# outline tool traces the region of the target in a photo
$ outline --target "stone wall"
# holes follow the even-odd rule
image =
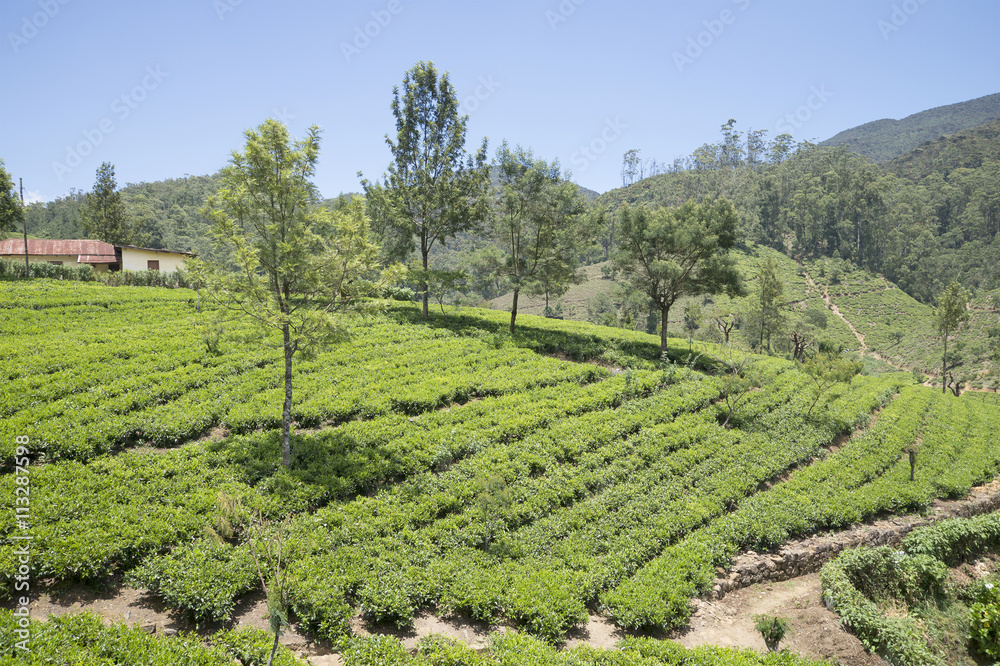
[[[948,518],[973,516],[996,511],[1000,506],[1000,479],[975,489],[968,498],[956,501],[936,501],[932,504],[929,515],[892,518],[840,532],[826,534],[789,542],[775,553],[758,554],[752,550],[733,559],[728,571],[718,567],[718,575],[710,598],[720,599],[731,591],[756,584],[776,582],[819,571],[824,564],[846,549],[862,546],[898,546],[910,531]]]

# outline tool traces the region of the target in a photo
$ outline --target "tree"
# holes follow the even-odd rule
[[[115,180],[114,167],[110,162],[104,162],[97,171],[93,192],[86,195],[86,202],[80,212],[85,235],[115,245],[145,245],[149,238],[141,232],[139,223],[130,219]]]
[[[724,292],[733,296],[742,294],[741,280],[729,251],[736,243],[737,216],[733,205],[726,199],[705,200],[700,203],[689,201],[680,207],[669,209],[623,208],[621,215],[619,248],[614,257],[614,269],[621,272],[630,288],[647,294],[661,314],[661,354],[667,351],[668,316],[671,307],[679,297]]]
[[[730,341],[730,337],[731,333],[740,320],[738,312],[728,307],[716,307],[712,315],[712,319],[723,338],[723,344],[728,345]]]
[[[287,539],[291,524],[291,513],[280,523],[266,519],[258,507],[255,511],[248,509],[237,499],[220,492],[216,500],[216,510],[212,524],[206,528],[210,538],[220,543],[240,536],[247,546],[265,594],[269,627],[274,636],[266,666],[272,666],[283,630],[290,625],[288,616],[291,603],[286,555]]]
[[[859,362],[852,361],[839,354],[829,353],[816,355],[801,364],[802,369],[809,377],[811,381],[810,389],[814,398],[807,412],[808,417],[821,397],[835,385],[841,383],[849,383],[853,377],[861,371],[863,365]]]
[[[433,294],[441,309],[444,314],[443,301],[450,292],[462,291],[466,288],[468,277],[464,271],[429,270],[425,276],[420,272],[417,273],[417,278],[426,283],[431,293]]]
[[[623,187],[627,187],[641,179],[642,162],[639,156],[640,149],[630,149],[624,153],[621,172]]]
[[[755,389],[761,386],[763,380],[756,367],[752,356],[746,354],[739,360],[731,351],[722,358],[725,365],[726,374],[723,381],[722,394],[726,404],[727,414],[722,426],[727,427],[734,412],[739,403]]]
[[[784,325],[785,318],[781,310],[784,295],[782,282],[778,273],[778,266],[773,257],[768,257],[758,265],[758,278],[755,290],[748,303],[748,310],[747,315],[744,319],[750,323],[749,329],[754,337],[753,347],[757,350],[765,348],[770,352],[770,344],[772,336],[780,331]]]
[[[689,352],[691,351],[695,332],[700,328],[703,316],[702,308],[697,302],[693,301],[687,304],[684,309],[684,326],[688,332]]]
[[[939,298],[937,307],[934,312],[934,319],[935,327],[943,343],[942,368],[942,393],[946,392],[949,366],[948,361],[948,339],[953,333],[957,333],[969,319],[967,307],[969,300],[969,293],[956,282],[952,282],[944,291]]]
[[[394,158],[384,177],[384,185],[361,178],[377,229],[390,249],[392,258],[402,259],[413,250],[414,239],[418,243],[424,276],[430,268],[429,254],[434,245],[473,227],[487,216],[489,170],[486,160],[486,139],[473,157],[465,154],[467,116],[458,116],[458,99],[446,73],[439,77],[433,63],[420,61],[405,74],[402,89],[394,87],[391,109],[396,120],[397,140],[386,139]],[[429,289],[425,280],[421,281],[423,317],[429,317]]]
[[[497,176],[497,194],[490,235],[504,253],[504,263],[497,269],[511,284],[513,292],[509,330],[514,333],[520,291],[525,289],[532,293],[559,293],[560,289],[574,279],[576,274],[576,249],[587,233],[583,222],[583,199],[578,187],[562,177],[558,161],[550,163],[535,158],[530,150],[519,147],[511,150],[505,141],[498,150],[495,165]]]
[[[211,220],[219,264],[199,263],[195,269],[208,290],[223,306],[248,317],[266,329],[279,330],[284,363],[284,396],[281,444],[283,466],[290,466],[290,437],[293,388],[292,362],[296,353],[309,352],[319,344],[345,337],[344,327],[333,315],[363,309],[360,299],[377,291],[385,281],[393,278],[392,270],[375,279],[370,279],[379,251],[368,239],[368,221],[359,198],[338,212],[319,207],[316,189],[311,181],[319,153],[319,128],[312,126],[304,139],[292,142],[284,125],[270,118],[256,129],[247,130],[245,151],[234,151],[228,165],[222,171],[222,186],[201,212]]]
[[[603,205],[599,204],[588,209],[586,222],[589,234],[596,239],[603,253],[603,259],[606,261],[610,259],[612,250],[615,244],[617,225],[617,215],[607,212]]]
[[[4,167],[4,161],[0,158],[0,235],[16,230],[19,224],[23,224],[24,216],[24,211],[12,177]]]

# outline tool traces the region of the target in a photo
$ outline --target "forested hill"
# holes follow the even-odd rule
[[[210,256],[212,251],[208,232],[210,223],[199,213],[208,198],[222,185],[219,174],[199,176],[188,176],[149,183],[128,184],[120,190],[129,215],[141,222],[143,232],[150,235],[149,247],[193,252],[203,256]],[[33,203],[26,207],[26,218],[29,234],[36,237],[60,239],[85,237],[81,224],[80,209],[86,201],[86,193],[74,190],[67,195],[46,203]],[[588,201],[598,196],[597,192],[581,187],[581,192]],[[341,196],[349,196],[343,194],[327,201],[331,203]]]
[[[824,146],[844,145],[851,151],[865,156],[880,164],[910,152],[922,144],[972,127],[988,123],[1000,117],[1000,92],[968,101],[934,108],[910,115],[901,120],[883,119],[869,122],[841,132],[820,144]]]
[[[149,245],[155,248],[194,252],[202,255],[209,254],[208,221],[198,213],[208,197],[217,191],[221,183],[218,174],[201,176],[189,176],[150,183],[128,184],[120,190],[129,215],[141,221],[143,232],[151,235]],[[73,190],[68,195],[46,203],[35,203],[26,207],[26,221],[29,234],[45,238],[82,238],[84,234],[81,224],[80,209],[86,201],[86,193]]]
[[[972,128],[928,142],[907,154],[897,157],[885,165],[887,170],[897,175],[919,180],[935,173],[947,180],[956,169],[977,169],[992,162],[994,166],[1000,163],[1000,119],[990,123]]]
[[[958,280],[969,288],[990,290],[1000,287],[1000,132],[991,124],[963,139],[946,138],[924,147],[921,154],[883,168],[842,146],[827,147],[804,143],[792,147],[780,137],[769,143],[737,131],[731,123],[724,126],[721,141],[704,145],[670,172],[604,193],[593,202],[609,213],[604,235],[614,237],[613,213],[625,204],[676,206],[691,198],[725,196],[734,202],[740,217],[741,241],[769,246],[796,258],[841,258],[886,277],[922,303],[932,303],[951,280]]]

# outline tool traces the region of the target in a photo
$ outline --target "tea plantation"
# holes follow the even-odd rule
[[[474,309],[450,310],[425,321],[410,303],[394,303],[380,315],[353,322],[351,340],[296,361],[292,468],[280,465],[281,372],[279,351],[239,321],[220,322],[194,291],[41,281],[0,283],[0,588],[11,608],[20,535],[31,534],[31,587],[120,579],[150,591],[200,623],[227,622],[238,601],[262,586],[253,556],[280,542],[282,557],[263,563],[284,573],[293,618],[313,637],[335,641],[347,663],[484,664],[802,664],[798,657],[719,650],[685,650],[670,642],[629,638],[614,651],[558,648],[569,632],[599,613],[626,630],[674,629],[687,624],[692,598],[710,591],[718,568],[740,551],[773,548],[791,537],[851,525],[886,512],[916,512],[938,497],[957,497],[1000,473],[1000,399],[986,394],[953,395],[914,385],[911,373],[859,377],[824,394],[810,416],[810,379],[789,361],[754,356],[752,390],[735,396],[730,370],[744,355],[722,348],[675,339],[670,362],[658,361],[658,337],[623,330],[524,316],[518,334],[507,334],[505,313]],[[36,664],[67,655],[65,663],[229,664],[268,643],[267,636],[224,631],[209,638],[159,639],[82,615],[34,626]],[[393,640],[353,637],[351,618],[406,627],[424,611],[516,626],[520,631],[496,636],[485,654],[434,638],[409,655]],[[223,530],[235,505],[262,521],[254,536]],[[10,631],[0,631],[0,660],[17,655]],[[30,513],[17,513],[17,496],[30,479]],[[906,450],[919,446],[914,481]],[[18,620],[4,610],[0,624],[14,628]]]

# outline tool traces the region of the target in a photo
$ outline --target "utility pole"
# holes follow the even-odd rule
[[[28,245],[28,239],[26,227],[26,218],[24,215],[23,178],[19,178],[20,193],[22,212],[22,222],[24,242],[24,249],[26,272],[25,278],[30,280],[30,271]]]

